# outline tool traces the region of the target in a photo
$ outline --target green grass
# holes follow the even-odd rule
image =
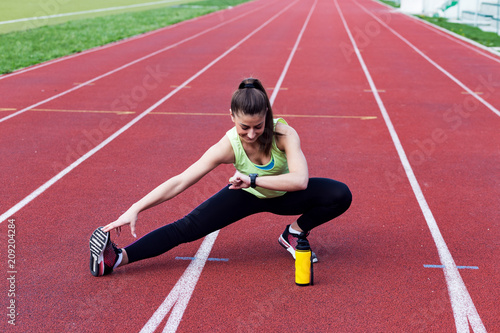
[[[381,2],[393,7],[398,8],[400,7],[400,3],[395,1],[387,0],[378,0]]]
[[[463,24],[449,22],[446,18],[433,17],[429,17],[423,16],[418,15],[417,17],[444,28],[453,32],[457,34],[465,37],[477,42],[488,47],[496,47],[500,46],[500,35],[493,32],[487,32],[483,31],[479,28]]]
[[[16,31],[0,35],[0,73],[4,74],[25,67],[102,45],[163,27],[248,1],[249,0],[209,0],[205,1],[193,2],[185,5],[173,6],[158,9],[71,21],[62,24],[45,26],[24,31]]]
[[[61,13],[81,11],[99,8],[105,8],[154,2],[159,0],[83,0],[11,0],[2,0],[0,3],[0,21],[8,20],[18,18],[32,17],[36,16],[57,14]]]
[[[100,0],[42,0],[38,1],[28,0],[0,0],[0,22],[0,34],[15,31],[31,29],[48,25],[53,25],[75,20],[113,15],[122,13],[143,11],[200,0],[108,0],[104,1]]]

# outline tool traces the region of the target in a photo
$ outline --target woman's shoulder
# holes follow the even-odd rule
[[[234,163],[234,152],[233,147],[227,135],[224,135],[219,141],[209,148],[210,153],[213,157],[213,158],[217,160],[221,163],[227,164]]]
[[[275,127],[275,131],[279,135],[275,135],[276,143],[277,148],[282,151],[286,151],[286,146],[293,142],[300,142],[300,140],[297,131],[291,126],[285,123],[277,122]]]
[[[284,119],[280,118],[279,118],[275,120],[275,132],[281,135],[284,135],[297,134],[297,133],[294,128],[289,125]]]

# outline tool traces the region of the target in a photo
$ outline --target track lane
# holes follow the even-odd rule
[[[429,236],[414,199],[405,195],[391,197],[410,219],[401,224],[402,210],[385,212],[387,180],[373,176],[372,168],[366,167],[353,173],[355,166],[377,164],[377,168],[397,171],[397,156],[386,153],[394,148],[379,119],[375,126],[365,121],[285,117],[309,109],[320,112],[335,104],[334,115],[357,115],[359,111],[376,110],[372,99],[364,89],[360,68],[323,74],[340,78],[353,89],[342,88],[333,79],[334,86],[323,84],[323,90],[310,92],[325,97],[330,104],[314,99],[305,102],[295,98],[302,89],[318,82],[310,64],[305,65],[306,77],[293,61],[290,73],[276,102],[277,113],[284,109],[285,118],[300,132],[311,169],[321,175],[328,172],[351,185],[357,194],[354,205],[345,217],[341,217],[336,224],[321,226],[323,232],[310,236],[323,260],[317,271],[318,285],[313,289],[297,289],[293,284],[293,262],[275,241],[288,219],[263,216],[224,229],[210,256],[218,258],[233,256],[228,263],[208,262],[179,331],[197,331],[221,326],[238,330],[257,330],[262,327],[284,330],[291,325],[317,330],[325,330],[325,325],[346,330],[401,328],[414,331],[432,328],[441,331],[454,327],[441,271],[417,267],[411,262],[401,264],[401,258],[420,256],[434,262],[438,260],[434,250],[427,249]],[[79,233],[66,233],[68,229],[81,230],[82,221],[117,218],[114,208],[139,196],[166,177],[165,170],[182,170],[178,157],[188,149],[193,160],[207,147],[191,147],[176,139],[190,133],[204,133],[207,144],[216,141],[230,124],[219,117],[202,118],[185,115],[167,115],[158,113],[145,118],[89,162],[84,164],[18,215],[18,221],[32,221],[29,240],[27,229],[19,229],[20,234],[25,233],[26,248],[53,248],[53,235],[65,229],[60,242],[67,249],[79,249],[62,261],[68,271],[58,271],[60,261],[46,260],[47,253],[20,253],[20,258],[31,258],[32,262],[23,264],[25,275],[20,286],[24,301],[35,299],[46,301],[46,307],[39,309],[31,308],[32,318],[58,318],[48,323],[47,328],[73,330],[83,327],[101,328],[91,319],[98,315],[109,325],[137,332],[162,299],[156,291],[167,294],[189,263],[170,260],[175,256],[195,252],[201,242],[188,244],[164,256],[116,271],[120,278],[96,280],[86,273],[87,239]],[[243,59],[252,64],[252,73],[264,74],[266,84],[279,77],[275,60],[248,54],[254,49],[247,43],[192,83],[192,87],[180,92],[166,104],[179,112],[189,106],[216,103],[223,106],[234,87],[234,72],[246,75],[249,70]],[[151,222],[151,227],[163,225],[166,213],[172,217],[182,214],[225,183],[231,168],[218,170],[211,179],[203,180],[198,187],[162,210],[148,212],[143,218]],[[312,320],[289,319],[297,304],[315,305],[310,308]],[[323,146],[316,133],[333,131],[337,145]],[[247,226],[259,232],[264,247],[241,241],[248,240]],[[396,193],[410,193],[410,188],[403,179],[392,185]],[[140,311],[133,311],[139,322],[129,321],[129,299],[134,299]],[[388,299],[397,301],[405,316],[394,316]],[[62,299],[73,294],[74,307],[61,308]],[[339,49],[334,47],[336,63],[345,65]],[[209,309],[219,309],[220,316],[201,316]],[[35,223],[50,206],[50,213],[43,223]],[[68,286],[53,286],[53,280],[68,281]],[[46,271],[38,272],[37,261],[46,263]],[[83,272],[81,281],[74,282],[74,271]],[[391,275],[407,277],[403,280],[387,282]],[[382,138],[375,141],[364,133],[375,133]],[[415,290],[423,291],[420,299],[412,299]],[[126,234],[120,241],[120,246],[132,240]],[[39,281],[28,281],[27,277],[38,273]],[[80,197],[72,196],[61,197],[61,193],[78,193]],[[317,298],[318,294],[334,295],[328,298]],[[263,229],[261,223],[266,223],[273,230]],[[193,100],[193,90],[202,93]],[[311,149],[316,143],[325,150]],[[390,239],[386,244],[380,244],[379,239]],[[353,131],[360,133],[353,142]],[[93,223],[84,226],[91,232]],[[213,77],[224,76],[220,82]],[[159,284],[159,276],[166,276]],[[337,33],[336,28],[326,32]],[[407,122],[413,126],[420,122]],[[322,7],[326,12],[332,7]],[[464,276],[475,274],[467,271]]]
[[[277,237],[291,218],[261,215],[246,220],[221,231],[213,251],[215,257],[230,257],[231,272],[221,275],[215,265],[206,267],[207,274],[202,276],[179,331],[188,332],[200,327],[214,328],[220,320],[232,331],[282,331],[289,327],[305,327],[313,331],[325,331],[325,321],[334,331],[411,330],[422,328],[418,312],[434,300],[432,290],[445,290],[444,281],[436,279],[430,282],[418,259],[423,257],[438,260],[432,242],[426,231],[424,218],[413,217],[419,210],[412,195],[398,197],[401,209],[396,212],[386,213],[385,198],[379,194],[387,189],[382,173],[377,177],[373,170],[358,171],[355,176],[350,172],[356,164],[376,163],[383,170],[382,165],[399,165],[396,154],[380,154],[381,150],[395,152],[385,127],[381,122],[361,124],[352,120],[333,118],[286,118],[287,113],[295,114],[354,115],[371,110],[378,111],[371,95],[364,91],[368,86],[361,70],[355,67],[346,68],[346,60],[337,45],[340,41],[335,36],[341,26],[336,25],[327,29],[313,29],[314,24],[323,27],[332,20],[333,6],[321,2],[287,75],[275,109],[279,113],[285,109],[284,116],[301,134],[304,148],[309,161],[311,173],[345,180],[356,194],[354,205],[346,216],[315,230],[309,238],[321,259],[316,267],[317,283],[312,291],[293,286],[293,262],[277,243]],[[220,317],[199,317],[208,307],[221,314],[233,308],[230,318]],[[452,316],[449,311],[435,327],[443,328],[453,326]],[[416,223],[405,227],[394,217],[402,215]],[[411,189],[405,184],[397,184],[401,193],[411,193]],[[248,229],[258,236],[258,244],[249,240]],[[380,140],[376,140],[365,134],[370,131],[379,133]],[[332,138],[318,137],[317,133],[335,132]],[[221,297],[233,294],[231,290],[238,290],[237,297]],[[344,71],[332,68],[331,63],[338,64]],[[289,315],[294,311],[300,311],[299,317]],[[399,258],[402,250],[404,254],[405,264]],[[360,207],[373,207],[368,212]],[[421,290],[430,290],[424,297]],[[254,261],[256,267],[249,265]]]
[[[37,183],[34,178],[43,178],[48,179],[69,165],[108,136],[115,130],[125,124],[131,119],[133,114],[105,114],[109,111],[118,111],[124,108],[121,99],[123,95],[137,108],[134,98],[153,103],[151,89],[145,89],[154,86],[157,97],[160,90],[159,83],[166,81],[165,74],[156,61],[150,66],[145,65],[138,74],[137,81],[130,80],[131,71],[122,80],[133,84],[125,89],[109,81],[109,86],[102,84],[82,87],[84,94],[75,96],[71,94],[62,100],[58,100],[37,110],[49,110],[49,112],[32,115],[35,121],[10,119],[2,127],[4,135],[2,142],[2,150],[10,157],[2,160],[2,179],[6,189],[16,189],[2,204],[2,208],[7,208],[35,189]],[[97,91],[107,88],[107,96],[102,97],[104,101],[99,109],[95,104]],[[58,121],[65,130],[61,136],[52,130]],[[75,113],[72,111],[92,111],[103,112],[105,116],[100,116],[96,113],[84,112]],[[31,135],[38,132],[44,137],[31,140]],[[224,17],[223,12],[216,16],[215,23],[219,24],[219,20]],[[150,95],[148,100],[140,94],[145,90]],[[50,112],[50,110],[60,111],[69,110],[67,114]],[[19,148],[15,152],[11,152],[9,147],[15,146]],[[178,78],[175,83],[180,84],[184,79]],[[25,95],[30,96],[30,91],[23,91]],[[12,86],[16,86],[16,82],[9,81]],[[91,68],[95,61],[89,60]],[[66,73],[68,69],[63,67],[62,72]],[[42,78],[46,76],[43,72],[39,74]],[[259,3],[257,9],[263,9]],[[244,16],[252,12],[245,11]],[[199,21],[194,21],[193,25],[197,25]],[[113,52],[109,58],[115,58]],[[50,116],[44,118],[42,114]],[[144,103],[146,108],[150,105]],[[117,92],[112,92],[113,87]],[[33,75],[34,71],[28,74]]]
[[[381,27],[385,25],[397,27],[397,31],[391,31],[437,68],[447,75],[467,93],[474,97],[473,103],[485,105],[500,118],[500,100],[498,92],[500,85],[500,78],[497,74],[500,68],[500,57],[489,54],[475,46],[471,45],[464,47],[464,43],[451,35],[447,36],[435,29],[421,29],[422,23],[410,17],[396,13],[373,1],[363,1],[363,5],[358,1],[354,2],[375,20],[366,24],[363,31],[368,38],[375,37],[378,31],[375,26]],[[446,53],[441,52],[445,49]]]
[[[496,296],[490,292],[495,289],[487,280],[495,254],[490,255],[492,242],[478,240],[491,240],[494,235],[492,231],[492,219],[497,205],[498,181],[495,176],[498,172],[497,163],[493,162],[497,157],[498,145],[492,143],[499,142],[497,130],[498,117],[482,105],[474,105],[474,114],[465,108],[470,99],[462,94],[459,86],[450,86],[449,78],[439,73],[433,75],[431,65],[422,58],[415,57],[412,48],[405,55],[404,48],[398,48],[391,59],[382,56],[378,47],[385,45],[396,45],[396,36],[382,32],[363,49],[363,54],[376,82],[388,92],[381,95],[394,119],[397,131],[402,133],[402,141],[431,208],[438,221],[444,237],[458,265],[462,262],[478,262],[480,266],[486,268],[484,272],[466,273],[468,277],[475,275],[475,279],[464,281],[476,291],[478,286],[483,286],[484,292],[471,295],[481,307],[480,313],[487,327],[494,327],[494,314],[490,311],[494,307]],[[425,99],[407,92],[422,92],[422,82],[425,82]],[[390,179],[402,181],[401,173],[393,173]],[[399,74],[400,80],[396,81],[395,76],[387,77],[388,70]],[[404,70],[409,67],[421,69],[419,73]],[[459,113],[451,113],[462,106],[462,117],[457,117]],[[447,50],[447,45],[443,44],[442,50]],[[482,331],[476,325],[473,330]],[[454,115],[455,119],[451,122],[450,115]],[[481,201],[473,200],[480,195]],[[474,215],[474,223],[469,219]],[[489,193],[488,197],[484,197],[484,193]],[[468,241],[464,243],[464,234]],[[361,22],[360,16],[355,17]]]
[[[105,164],[107,172],[103,175],[104,179],[102,182],[98,182],[88,179],[88,174],[95,175],[93,172],[87,173],[84,170],[82,173],[76,172],[69,174],[67,179],[70,180],[57,183],[54,187],[54,191],[51,190],[44,194],[44,198],[48,198],[50,203],[58,197],[61,190],[57,190],[60,185],[63,189],[67,186],[80,193],[92,192],[97,184],[104,186],[110,186],[109,177],[117,170],[121,169],[117,167],[113,167],[109,165],[109,155],[105,154],[100,156],[103,158],[103,163],[98,162],[93,158],[94,163],[84,164],[80,167],[86,168],[84,167],[89,166],[93,171],[96,166],[101,167]],[[58,205],[58,209],[52,211],[51,221],[65,221],[65,227],[70,228],[71,226],[78,227],[83,219],[88,221],[89,217],[86,212],[92,211],[96,201],[87,199],[89,196],[84,196],[87,198],[81,198],[77,201],[73,200],[76,198],[67,197],[71,204],[66,205],[64,200],[59,200]],[[35,236],[30,239],[31,244],[44,244],[49,247],[47,235],[56,234],[57,232],[57,223],[52,223],[50,227],[46,228],[43,224],[34,222],[35,225],[32,232]],[[33,213],[44,209],[44,200],[35,200],[28,210],[23,210],[16,214],[16,218],[19,220],[39,220]],[[58,309],[58,296],[51,300],[46,300],[47,304],[47,308],[38,309],[32,308],[30,312],[33,318],[39,315],[44,316],[52,316],[54,312],[47,312],[46,309],[49,308]],[[110,295],[102,299],[101,300],[97,294],[92,294],[92,298],[88,301],[99,299],[100,304],[106,304],[113,299],[119,298],[119,294],[123,292],[123,288],[119,288],[115,291],[112,291]],[[56,273],[48,269],[43,274],[44,277],[39,280],[44,281],[50,277],[54,279],[54,274],[64,280],[68,280],[68,271]],[[133,143],[137,144],[137,138],[145,134],[145,132],[139,128],[132,127],[131,131],[137,130],[136,134],[131,134],[130,139]],[[81,239],[81,235],[76,235],[69,237],[66,236],[64,242],[70,242],[78,238],[78,243],[86,242],[86,239]],[[67,262],[69,271],[76,271],[72,269],[72,265],[77,265],[76,270],[80,270],[78,268],[81,263],[79,258],[78,260]],[[29,289],[38,290],[35,285],[35,281],[30,281],[24,280],[23,282],[28,290]],[[117,147],[118,151],[126,155],[125,162],[130,158],[129,152],[123,150],[123,145],[118,145]],[[170,154],[163,155],[172,159],[171,164],[175,166],[178,159],[177,155],[174,156],[170,150]],[[70,326],[64,326],[65,324],[58,322],[56,323],[51,323],[51,327],[55,329],[63,328],[67,328]],[[159,122],[152,117],[151,118],[145,118],[144,123],[150,119],[152,122],[148,123],[145,128],[151,128],[150,126],[158,123]],[[31,269],[36,269],[36,265],[31,267],[27,265],[22,268],[27,272],[31,271]],[[191,196],[187,196],[184,200],[188,201],[190,207],[194,206],[193,205]],[[49,291],[52,287],[48,283],[44,283],[43,286],[47,285],[49,290],[44,291],[51,294],[55,292],[55,290]],[[65,310],[60,313],[61,319],[71,314]],[[203,123],[199,123],[202,127],[197,131],[202,132],[207,123],[204,119]],[[185,127],[179,125],[179,135],[174,137],[182,136],[180,133],[184,133]],[[145,152],[153,151],[157,148],[157,144],[152,141],[153,147]],[[109,197],[114,198],[116,193],[119,193],[118,189],[114,189]],[[70,211],[83,213],[82,217],[75,216],[75,214],[71,214]],[[32,257],[34,261],[43,260],[43,257],[39,258],[36,254]],[[83,293],[89,288],[82,285],[80,289]],[[81,319],[82,311],[82,306],[79,306],[79,310],[77,311]],[[151,160],[146,161],[146,157],[144,160],[146,165],[150,166]],[[95,283],[91,276],[88,280],[90,284]],[[192,246],[194,247],[198,244],[192,244],[188,247],[184,247],[184,251]],[[90,205],[87,209],[81,207],[77,208],[81,205]],[[73,320],[69,319],[67,323],[77,324]],[[213,91],[209,90],[204,93],[213,95]],[[231,82],[231,92],[234,88],[234,82]],[[81,245],[82,252],[85,251],[86,246]],[[160,223],[164,224],[164,217],[162,216]],[[117,318],[112,318],[110,322],[116,322]],[[116,217],[116,212],[114,213],[109,213],[111,216]],[[69,291],[66,289],[62,289],[62,294]],[[171,148],[173,142],[164,148]],[[93,228],[93,223],[87,226],[87,228]],[[164,179],[165,175],[160,172],[161,176],[161,179]],[[220,122],[219,117],[215,117],[218,124]],[[227,178],[227,173],[224,177],[224,185]],[[109,313],[110,316],[116,316],[116,313]],[[80,255],[87,256],[86,251]],[[160,129],[155,133],[161,133],[161,129]],[[219,138],[221,131],[219,131],[217,137]],[[191,121],[186,124],[193,125]],[[229,94],[224,94],[226,99]],[[132,191],[136,190],[132,185]],[[150,263],[144,263],[149,267]],[[152,283],[157,284],[156,279]],[[281,54],[278,49],[277,55]],[[76,179],[71,180],[72,177],[76,177]],[[268,46],[273,46],[270,42]],[[189,121],[192,116],[188,116]],[[84,320],[84,324],[89,322]],[[125,172],[129,173],[128,168]],[[36,297],[40,297],[35,295],[30,295]],[[132,323],[133,325],[137,325],[137,323]],[[185,147],[180,150],[184,151]],[[223,127],[227,129],[227,125]],[[159,183],[158,179],[155,183]],[[140,269],[140,265],[136,268]],[[208,80],[213,82],[213,79]],[[168,134],[171,134],[171,129]],[[124,185],[121,183],[120,187]],[[168,125],[171,122],[167,122]],[[147,132],[151,134],[153,132]],[[125,170],[122,167],[121,170]],[[218,188],[221,185],[217,185]],[[126,194],[130,194],[128,191]],[[93,219],[93,216],[89,218]],[[76,294],[82,296],[82,294]],[[121,163],[118,164],[120,167]],[[127,147],[131,146],[125,145]],[[78,170],[83,170],[79,168]],[[185,209],[183,211],[185,214]],[[184,267],[188,265],[183,265]],[[141,296],[142,294],[137,295]]]
[[[259,22],[265,22],[266,18],[272,17],[273,11],[265,16],[255,13],[260,18],[256,24],[251,21],[244,25],[238,22],[231,22],[236,27],[230,30],[234,33],[229,40],[225,30],[218,30],[223,35],[209,34],[210,38],[216,38],[216,42],[209,45],[214,49],[205,48],[203,53],[199,47],[193,47],[191,43],[183,44],[172,50],[169,58],[159,55],[129,68],[125,74],[118,73],[94,86],[88,86],[62,99],[58,99],[44,106],[50,109],[63,110],[132,111],[136,114],[119,114],[75,113],[57,114],[59,123],[68,131],[61,136],[51,135],[37,140],[37,146],[33,149],[32,141],[26,142],[26,148],[16,140],[19,127],[23,126],[23,133],[35,133],[41,129],[54,126],[53,118],[47,118],[45,123],[40,113],[35,116],[42,121],[32,122],[23,121],[24,117],[14,118],[4,124],[7,141],[17,145],[19,149],[16,155],[22,154],[19,160],[24,159],[23,163],[14,165],[7,160],[3,161],[2,169],[11,171],[2,174],[8,184],[14,185],[20,179],[24,180],[28,186],[16,192],[4,203],[6,207],[14,204],[36,189],[39,183],[33,179],[42,178],[49,179],[99,144],[110,135],[133,119],[165,95],[169,91],[175,94],[180,90],[179,85],[192,75],[194,66],[201,68],[225,51],[231,43],[238,43],[252,27],[258,27]],[[53,160],[48,163],[36,164],[40,154],[47,161]],[[181,56],[182,52],[195,54],[189,58]],[[150,68],[160,68],[161,73],[151,72]],[[144,84],[149,76],[148,85],[154,84],[154,90]],[[189,65],[182,63],[182,59],[191,61]],[[3,145],[3,149],[9,150],[10,145]],[[117,86],[114,80],[124,83]]]
[[[53,62],[59,69],[55,75],[52,71],[52,66],[39,66],[28,72],[24,71],[19,75],[1,76],[0,87],[6,94],[2,101],[6,108],[15,108],[18,112],[43,101],[52,99],[64,95],[68,90],[72,91],[93,83],[97,80],[127,68],[131,65],[174,47],[178,44],[194,39],[214,29],[220,28],[230,22],[241,19],[255,11],[264,9],[273,4],[260,2],[256,7],[250,10],[246,10],[246,3],[229,10],[191,20],[195,23],[185,26],[181,23],[150,33],[96,49],[82,54],[85,61],[85,66],[78,65],[81,57],[65,57],[66,61]],[[11,87],[22,86],[26,88],[21,91]],[[129,46],[130,42],[134,46]],[[4,121],[3,116],[0,121]]]
[[[178,91],[179,89],[179,87],[177,88],[172,92],[174,93]],[[252,35],[248,35],[247,38],[251,36]],[[228,52],[225,53],[227,53],[231,51],[230,49]],[[216,62],[215,60],[214,64]],[[254,31],[255,32],[258,30]]]

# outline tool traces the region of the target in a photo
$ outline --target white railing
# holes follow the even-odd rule
[[[500,0],[401,0],[401,11],[413,14],[422,14],[428,16],[438,16],[445,17],[451,20],[455,20],[459,22],[476,26],[486,31],[495,32],[500,35]]]

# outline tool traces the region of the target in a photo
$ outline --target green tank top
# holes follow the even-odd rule
[[[275,175],[284,174],[289,172],[286,156],[285,152],[281,151],[276,144],[275,138],[273,137],[271,152],[271,159],[269,163],[265,165],[257,165],[250,161],[242,145],[239,135],[237,134],[236,127],[234,127],[226,133],[231,143],[235,156],[235,161],[234,165],[237,170],[242,173],[248,175],[252,173],[256,173],[260,176]],[[242,189],[251,193],[259,198],[271,198],[280,196],[285,194],[285,191],[278,191],[266,189],[258,186],[255,188],[248,188]],[[274,120],[274,128],[276,128],[277,121],[287,125],[286,120],[279,118]]]

